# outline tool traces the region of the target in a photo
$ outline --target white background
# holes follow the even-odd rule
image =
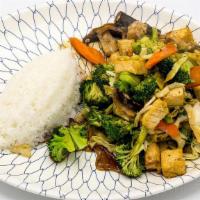
[[[170,191],[151,197],[144,199],[147,200],[196,200],[200,199],[200,179],[197,179],[197,180],[193,182],[180,187]],[[145,2],[150,3],[153,5],[156,4],[159,6],[166,7],[173,9],[180,14],[188,14],[194,18],[195,20],[200,22],[200,4],[199,0],[145,0]],[[12,187],[0,182],[0,200],[50,200],[50,198],[41,197],[36,195],[21,191],[13,187]],[[16,10],[16,9],[20,9],[25,7],[28,6],[33,5],[36,3],[45,2],[45,0],[0,0],[0,16],[10,13]]]

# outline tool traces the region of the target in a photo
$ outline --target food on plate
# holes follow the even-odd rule
[[[66,125],[69,118],[79,100],[79,82],[77,78],[77,66],[70,49],[62,49],[39,57],[28,64],[15,75],[8,83],[4,91],[0,96],[0,105],[1,109],[0,116],[0,148],[2,149],[7,148],[14,152],[24,153],[23,149],[29,148],[26,145],[33,147],[39,143],[44,141],[44,134],[48,132],[53,128],[59,125]],[[27,156],[27,153],[23,154]]]
[[[195,159],[199,156],[198,149],[193,147],[200,142],[199,136],[200,123],[198,119],[200,111],[199,101],[200,95],[200,71],[199,62],[200,54],[199,47],[193,37],[191,30],[187,27],[161,34],[160,30],[147,24],[132,18],[123,12],[119,12],[116,17],[113,23],[108,23],[93,29],[83,38],[83,42],[89,46],[98,42],[104,54],[104,63],[99,62],[93,66],[93,70],[89,76],[81,82],[80,91],[82,108],[84,109],[77,115],[82,117],[81,121],[75,122],[82,124],[87,127],[88,133],[88,145],[93,152],[98,148],[97,159],[99,161],[99,152],[102,151],[101,158],[105,155],[115,161],[116,168],[110,167],[107,162],[101,164],[100,170],[111,170],[119,171],[123,174],[132,177],[137,177],[146,171],[155,171],[169,178],[185,174],[186,170],[186,159]],[[72,41],[71,44],[77,51],[81,55],[82,55]],[[94,63],[91,59],[83,56],[88,61]]]
[[[78,54],[92,64],[92,71],[79,82],[77,75],[77,68],[70,49],[62,45],[64,49],[40,58],[23,69],[9,83],[6,90],[0,97],[1,112],[0,117],[0,148],[10,148],[13,152],[31,156],[27,153],[28,145],[33,146],[46,139],[51,159],[57,163],[65,160],[69,153],[82,150],[95,152],[97,156],[96,161],[96,167],[100,170],[112,170],[134,178],[141,176],[145,171],[153,171],[160,173],[167,178],[171,178],[185,174],[187,169],[186,160],[196,159],[200,157],[199,145],[200,141],[200,55],[199,46],[195,41],[189,27],[184,27],[164,34],[158,29],[135,19],[120,11],[116,16],[113,23],[108,23],[93,29],[82,40],[73,37],[69,39],[70,44]],[[76,109],[76,115],[70,115]],[[93,46],[100,46],[99,50]],[[8,140],[11,134],[13,138]]]

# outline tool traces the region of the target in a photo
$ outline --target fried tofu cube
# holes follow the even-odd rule
[[[120,40],[118,40],[118,45],[119,51],[121,56],[132,56],[133,54],[133,50],[132,45],[134,40],[124,39]]]
[[[175,176],[180,176],[186,173],[186,166],[185,161],[183,157],[183,150],[181,149],[175,149],[173,150],[165,150],[161,152],[161,164],[162,172],[164,176],[164,177],[168,178],[177,177]]]
[[[175,88],[170,91],[164,99],[166,101],[168,106],[182,106],[184,103],[184,88],[182,87],[178,88]]]
[[[151,106],[151,108],[143,115],[142,122],[143,125],[150,130],[154,130],[161,120],[169,113],[169,108],[168,110],[167,104],[166,102],[160,99],[157,99]]]
[[[155,143],[150,144],[147,148],[147,151],[145,153],[145,166],[147,170],[151,171],[155,171],[156,170],[159,174],[161,171],[161,156],[159,146]]]
[[[119,73],[125,71],[138,75],[142,75],[147,73],[147,70],[144,65],[144,60],[141,58],[136,59],[133,57],[124,56],[120,56],[115,60],[112,59],[112,64],[114,64],[114,69],[116,73]]]
[[[178,48],[184,50],[189,50],[195,47],[195,42],[193,37],[192,32],[188,27],[184,28],[178,30],[174,30],[170,32],[169,32],[166,34],[166,38],[168,41],[172,41],[177,44]]]

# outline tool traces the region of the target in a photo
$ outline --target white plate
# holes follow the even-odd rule
[[[58,48],[58,46],[70,36],[82,37],[92,28],[113,20],[118,11],[123,11],[139,20],[145,21],[150,24],[159,28],[164,32],[177,28],[183,27],[187,25],[192,29],[196,39],[200,42],[200,29],[192,21],[189,16],[185,15],[177,17],[174,12],[161,8],[153,7],[149,6],[144,3],[135,3],[131,0],[113,1],[103,0],[99,1],[85,0],[70,0],[66,1],[56,1],[25,9],[4,17],[0,21],[0,91],[3,91],[6,82],[26,63],[35,57],[39,55]],[[155,173],[145,173],[139,178],[135,179],[131,179],[114,172],[103,172],[95,170],[95,155],[90,153],[82,152],[71,154],[66,161],[60,164],[56,164],[51,161],[48,155],[48,151],[45,145],[40,145],[36,150],[34,148],[32,157],[28,159],[4,151],[0,153],[0,180],[23,190],[50,197],[59,198],[64,198],[72,200],[85,199],[97,200],[98,199],[134,199],[159,193],[174,188],[191,181],[200,176],[200,159],[188,163],[187,173],[183,176],[171,179],[167,179]],[[87,63],[79,58],[79,62],[83,64],[82,71],[88,71]]]

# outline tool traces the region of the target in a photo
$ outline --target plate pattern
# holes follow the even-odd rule
[[[177,17],[173,11],[166,10],[165,8],[151,7],[142,2],[134,2],[122,0],[118,1],[101,0],[97,1],[87,0],[64,0],[62,1],[52,1],[39,6],[29,7],[22,11],[18,11],[5,17],[0,18],[0,92],[2,92],[7,81],[28,62],[29,62],[35,57],[55,49],[70,36],[74,35],[78,37],[82,37],[92,28],[113,20],[117,12],[121,10],[131,15],[137,19],[144,21],[158,27],[163,31],[168,31],[179,27],[190,26],[197,40],[200,41],[200,28],[193,23],[191,17],[184,15]],[[74,199],[89,199],[93,200],[98,199],[135,199],[155,194],[171,189],[188,182],[200,176],[200,159],[187,163],[188,168],[187,172],[184,176],[168,179],[154,173],[145,173],[139,178],[135,179],[131,179],[114,172],[95,171],[95,155],[91,153],[81,152],[70,154],[66,161],[60,164],[56,164],[52,162],[48,155],[48,150],[45,144],[39,146],[32,151],[33,156],[29,159],[4,151],[0,151],[0,180],[21,189],[41,195],[57,198]],[[87,73],[90,69],[89,63],[79,57],[77,57],[82,73]]]

